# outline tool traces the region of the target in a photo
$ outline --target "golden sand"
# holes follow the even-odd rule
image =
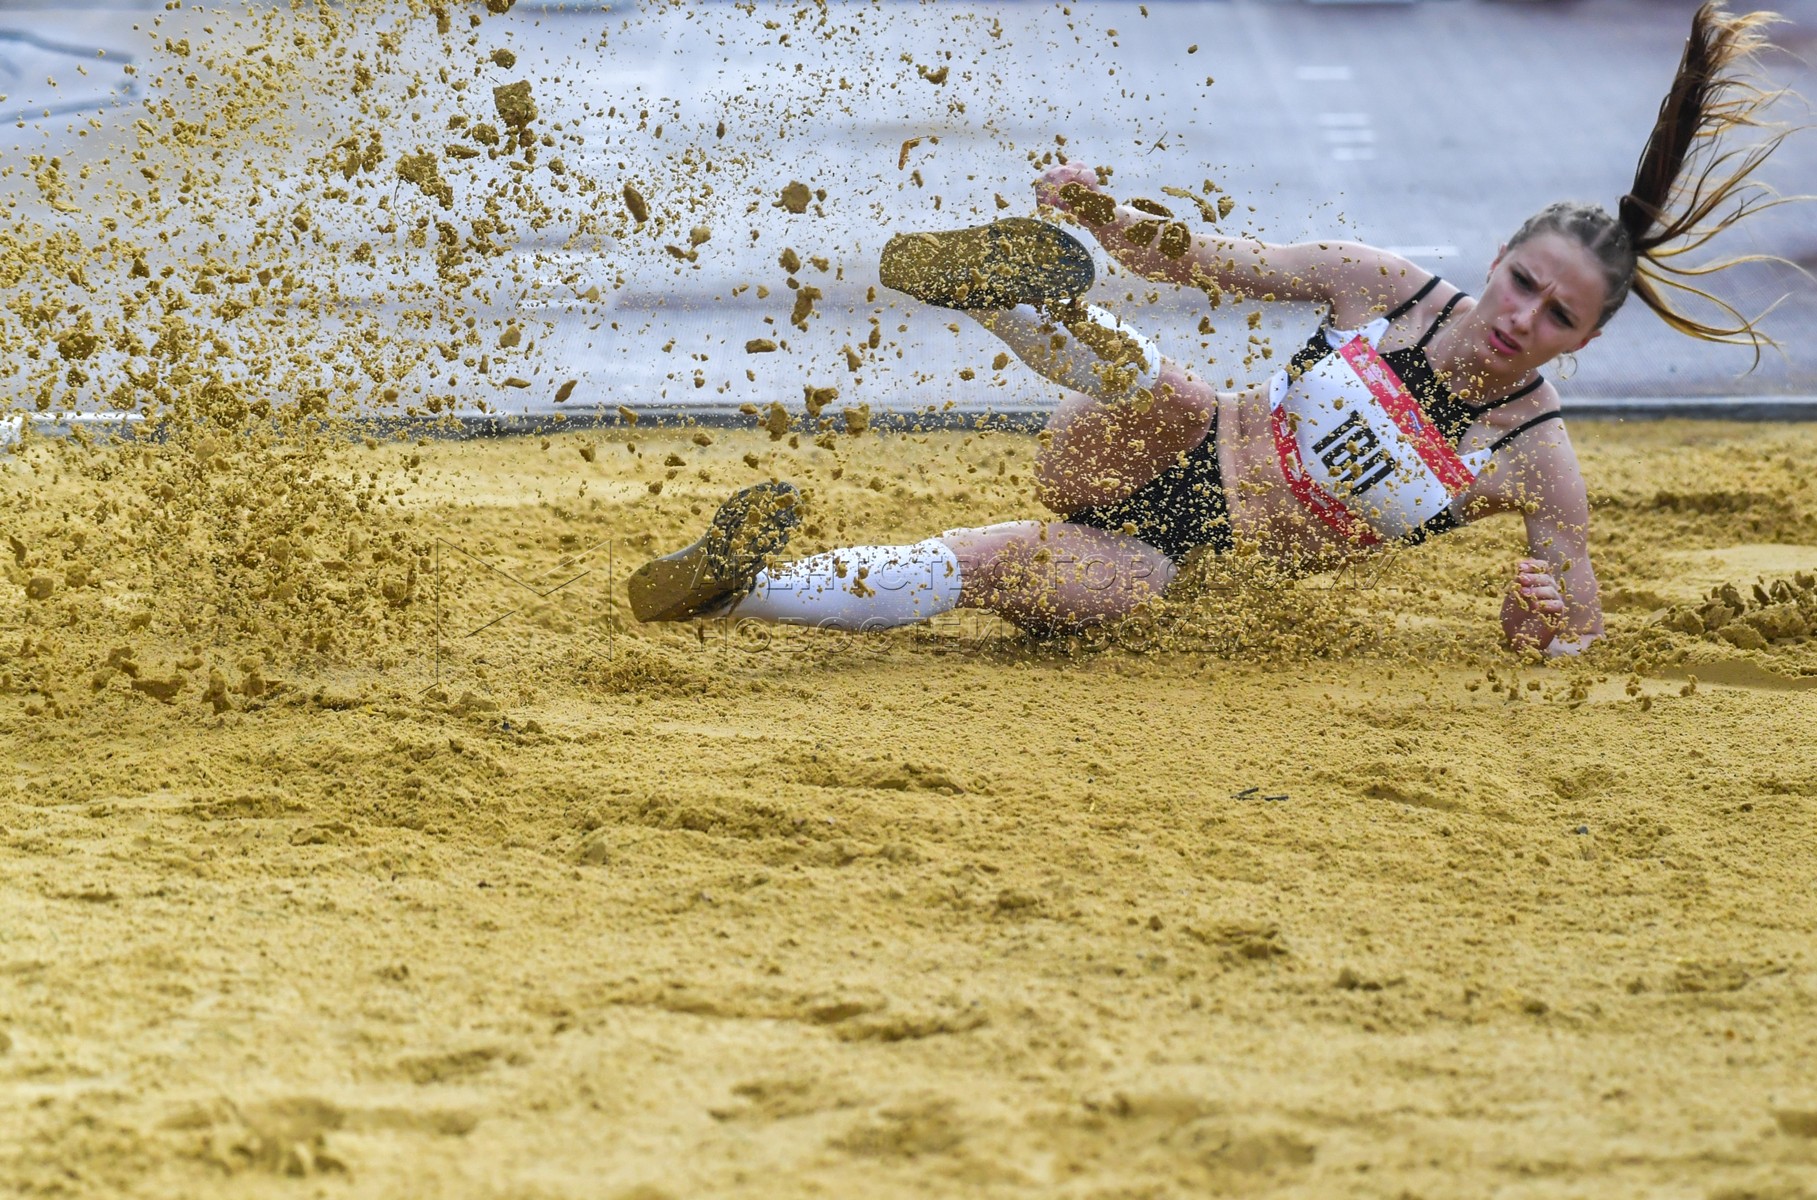
[[[692,1197],[696,1196],[1817,1195],[1813,925],[1817,520],[1811,428],[1669,424],[1578,427],[1612,635],[1581,662],[1528,663],[1499,647],[1496,608],[1523,540],[1505,519],[1314,580],[1285,580],[1244,558],[1205,564],[1143,618],[1076,642],[1040,642],[976,614],[869,638],[731,624],[635,627],[622,583],[638,562],[685,543],[735,487],[785,477],[805,490],[801,551],[1033,515],[1030,437],[880,433],[831,360],[801,397],[752,406],[750,430],[620,428],[487,443],[386,444],[348,436],[346,415],[433,415],[529,393],[568,402],[578,370],[537,348],[558,325],[606,320],[611,288],[679,269],[742,237],[746,203],[818,221],[828,190],[752,153],[781,115],[744,112],[749,138],[573,88],[500,42],[510,3],[278,7],[215,15],[173,2],[144,20],[133,105],[1,163],[0,348],[13,375],[0,413],[86,408],[144,417],[136,440],[26,440],[0,462],[0,1192],[50,1196]],[[755,294],[791,287],[795,329],[833,308],[790,247]],[[888,352],[876,307],[842,349],[847,374]],[[1235,206],[1209,182],[1178,195],[1214,224]],[[945,85],[949,67],[889,61],[877,75]],[[582,155],[580,127],[651,153]],[[804,6],[801,39],[848,35]]]
[[[35,443],[0,463],[14,535],[0,610],[0,864],[0,1185],[34,1195],[247,1196],[303,1176],[320,1196],[568,1196],[1809,1195],[1817,1185],[1817,962],[1812,961],[1817,645],[1806,632],[1747,648],[1685,622],[1727,584],[1750,614],[1801,601],[1797,573],[1817,566],[1811,428],[1664,424],[1575,428],[1593,495],[1612,637],[1580,664],[1525,664],[1496,646],[1498,589],[1521,546],[1516,522],[1495,521],[1349,575],[1284,586],[1240,565],[1202,576],[1192,597],[1100,646],[1038,644],[983,619],[871,636],[627,623],[621,580],[646,553],[673,548],[731,487],[776,473],[807,490],[803,549],[1025,514],[1030,439],[1004,435],[855,436],[792,450],[762,433],[656,430],[423,446],[337,445],[322,461],[360,484],[333,545],[250,566],[195,545],[248,590],[286,579],[318,602],[292,631],[250,599],[247,625],[190,630],[115,558],[99,478],[153,478],[184,449]]]

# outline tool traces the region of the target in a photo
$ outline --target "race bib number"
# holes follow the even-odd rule
[[[1303,506],[1346,539],[1367,546],[1403,539],[1445,513],[1454,498],[1474,482],[1474,471],[1425,416],[1401,380],[1378,353],[1366,333],[1336,335],[1346,339],[1294,380],[1284,371],[1276,376],[1271,396],[1274,440],[1284,476]]]

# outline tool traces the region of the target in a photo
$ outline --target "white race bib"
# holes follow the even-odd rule
[[[1332,350],[1295,380],[1284,368],[1270,382],[1274,443],[1289,487],[1308,510],[1345,539],[1367,547],[1405,538],[1445,513],[1455,497],[1469,487],[1490,456],[1487,450],[1460,457],[1374,346],[1389,324],[1381,318],[1357,332],[1324,330]]]

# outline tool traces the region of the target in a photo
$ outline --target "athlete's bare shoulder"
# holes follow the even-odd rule
[[[1355,242],[1312,243],[1319,247],[1325,273],[1332,285],[1329,291],[1333,322],[1341,328],[1354,328],[1393,311],[1420,293],[1434,277],[1432,272],[1391,251]],[[1420,301],[1423,306],[1431,301],[1435,293],[1456,291],[1442,282]]]
[[[1461,448],[1467,451],[1493,448],[1493,458],[1471,488],[1473,502],[1464,506],[1471,519],[1499,511],[1518,510],[1532,512],[1535,505],[1576,511],[1583,507],[1585,487],[1575,450],[1565,425],[1556,388],[1548,381],[1529,395],[1484,414]]]

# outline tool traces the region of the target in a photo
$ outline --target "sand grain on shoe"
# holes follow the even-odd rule
[[[885,247],[880,264],[880,278],[884,285],[936,306],[968,310],[1016,307],[1020,304],[1045,304],[1074,300],[1089,290],[1096,276],[1089,249],[1064,230],[1033,218],[1006,218],[987,225],[947,231],[896,235]]]
[[[719,507],[706,534],[688,547],[645,564],[634,573],[628,585],[633,614],[642,622],[685,620],[700,615],[750,586],[767,560],[782,550],[799,521],[797,488],[787,483],[764,483],[741,490]]]

